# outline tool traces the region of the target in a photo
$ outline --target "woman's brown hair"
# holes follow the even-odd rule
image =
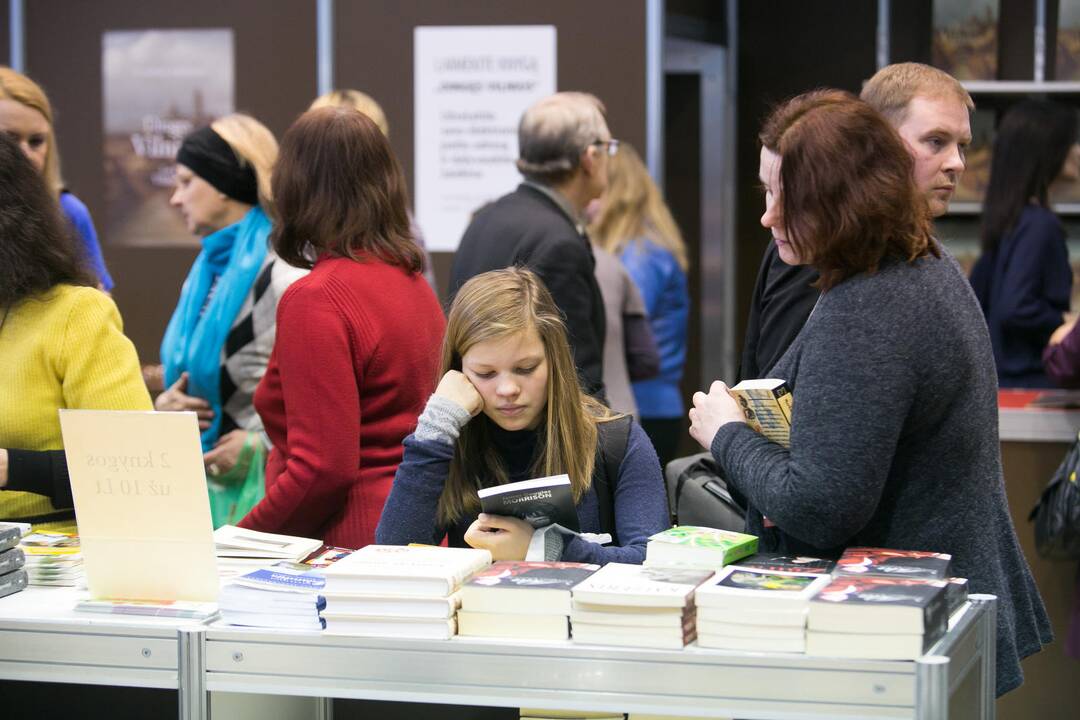
[[[316,256],[325,253],[361,261],[372,257],[415,274],[423,269],[422,254],[411,238],[407,213],[407,192],[404,176],[385,136],[372,120],[352,108],[325,107],[303,113],[284,134],[272,179],[274,229],[270,239],[277,254],[292,266],[310,268]]]
[[[536,476],[568,474],[576,503],[591,485],[598,434],[597,423],[619,417],[581,390],[561,313],[541,280],[531,271],[520,268],[506,268],[477,275],[465,283],[458,292],[449,311],[444,341],[440,376],[451,370],[462,370],[462,356],[476,344],[534,330],[543,344],[549,372],[546,403],[539,429],[539,442],[533,472]],[[456,442],[447,481],[438,503],[437,522],[445,528],[467,515],[480,512],[477,489],[508,482],[507,469],[489,437],[487,422],[477,418],[465,426]]]
[[[929,205],[913,183],[913,160],[898,134],[877,111],[845,91],[818,90],[795,97],[776,108],[763,125],[759,138],[765,148],[780,156],[780,198],[784,227],[791,245],[803,264],[813,265],[820,273],[819,287],[826,290],[856,274],[875,272],[887,256],[911,261],[928,254],[941,255],[931,237]]]

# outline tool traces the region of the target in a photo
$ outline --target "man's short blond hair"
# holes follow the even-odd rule
[[[389,137],[389,125],[384,111],[377,101],[362,91],[351,89],[338,89],[327,93],[315,99],[310,106],[309,110],[325,107],[342,107],[355,109],[372,120],[379,128],[385,136]]]
[[[935,99],[954,99],[961,103],[970,111],[974,109],[974,103],[970,95],[958,80],[941,70],[924,64],[909,62],[888,65],[880,70],[863,84],[860,98],[882,114],[895,128],[905,121],[911,100],[917,96]]]

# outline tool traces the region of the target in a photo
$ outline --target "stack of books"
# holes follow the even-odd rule
[[[567,562],[520,561],[504,561],[496,563],[474,575],[463,586],[461,592],[461,609],[457,614],[458,635],[537,640],[568,640],[570,635],[571,589],[600,569],[598,565]]]
[[[825,574],[794,572],[734,565],[726,568],[696,592],[697,618],[697,642],[699,646],[729,650],[803,653],[806,646],[806,619],[811,598],[830,582],[830,576]]]
[[[204,620],[215,617],[219,611],[217,603],[177,600],[100,599],[85,599],[77,601],[74,609],[79,612],[118,614]]]
[[[857,547],[846,550],[838,561],[833,581],[811,601],[808,615],[807,654],[860,658],[914,660],[926,652],[947,631],[951,600],[958,607],[966,598],[966,581],[948,582],[951,571],[951,555],[933,552]]]
[[[233,625],[301,630],[321,630],[326,626],[319,612],[325,608],[326,601],[320,594],[326,583],[325,577],[308,565],[295,563],[283,562],[268,568],[262,568],[233,579],[222,586],[219,601],[223,622]]]
[[[85,576],[83,570],[83,561],[79,539],[75,534],[40,531],[30,533],[22,538],[19,544],[26,556],[25,565],[29,585],[60,586],[85,586]]]
[[[696,588],[712,576],[713,571],[690,568],[673,568],[651,567],[610,562],[573,589],[571,619],[573,641],[581,643],[679,649],[694,640],[696,630],[693,600]]]
[[[946,599],[946,582],[897,577],[837,575],[811,602],[809,608],[806,652],[812,655],[855,658],[914,660],[921,656],[945,634],[948,623],[948,611]]]
[[[491,564],[491,555],[487,550],[425,546],[369,545],[339,560],[321,571],[327,581],[323,593],[327,603],[323,615],[328,633],[382,637],[432,639],[448,639],[456,633],[455,610],[461,604],[458,591],[465,580]]]
[[[757,552],[758,538],[752,535],[712,528],[693,526],[677,526],[650,536],[646,550],[645,565],[650,567],[691,568],[715,570]]]
[[[0,598],[20,591],[26,587],[28,583],[27,573],[23,568],[25,561],[25,554],[18,546],[22,533],[22,527],[16,524],[0,522]]]

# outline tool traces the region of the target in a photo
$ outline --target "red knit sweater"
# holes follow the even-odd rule
[[[370,544],[402,453],[402,440],[414,430],[419,413],[434,388],[445,321],[440,305],[423,277],[377,261],[322,257],[309,275],[295,282],[278,302],[276,342],[266,371],[253,401],[274,447],[266,468],[266,497],[239,523],[243,528],[320,538],[329,544],[355,549]]]

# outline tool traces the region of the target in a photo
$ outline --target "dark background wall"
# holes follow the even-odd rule
[[[384,107],[391,129],[391,141],[412,187],[414,179],[413,112],[413,27],[423,25],[555,25],[557,38],[557,89],[592,92],[607,105],[609,125],[613,136],[632,143],[645,155],[645,3],[641,0],[588,0],[552,0],[542,3],[510,3],[499,0],[476,0],[448,3],[443,0],[415,0],[406,4],[395,0],[335,0],[336,30],[334,41],[335,85],[367,91]],[[433,258],[438,285],[443,295],[448,287],[452,253],[437,253]]]
[[[63,163],[63,173],[69,188],[87,204],[101,232],[104,207],[102,136],[102,33],[106,30],[165,28],[233,28],[235,47],[235,108],[259,119],[279,136],[314,96],[316,87],[315,1],[263,0],[256,2],[222,2],[215,0],[189,0],[181,4],[149,3],[138,0],[111,0],[85,3],[60,0],[34,0],[25,4],[26,72],[43,85],[55,107],[57,137]],[[128,335],[134,340],[143,363],[157,362],[160,339],[196,250],[189,248],[137,248],[113,246],[105,236],[100,238],[109,268],[116,282],[114,296],[120,308]]]

